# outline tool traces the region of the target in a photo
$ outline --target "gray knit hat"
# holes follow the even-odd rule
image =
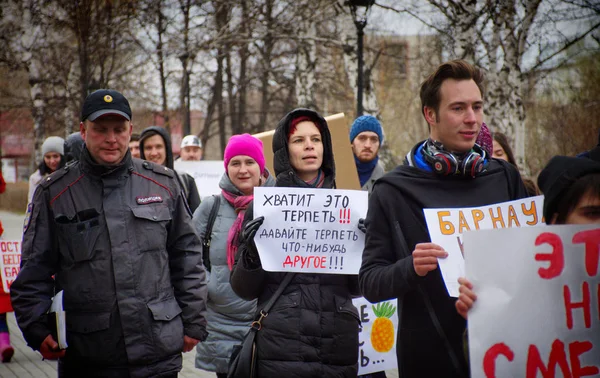
[[[65,142],[63,138],[56,136],[53,136],[49,137],[43,142],[42,147],[42,156],[49,152],[56,152],[60,154],[60,155],[64,155],[64,144]]]

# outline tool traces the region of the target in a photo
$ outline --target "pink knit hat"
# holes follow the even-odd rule
[[[265,159],[263,149],[263,144],[261,140],[246,133],[247,134],[235,135],[231,136],[225,149],[224,156],[224,164],[226,172],[228,171],[228,165],[230,160],[234,157],[240,155],[246,155],[251,157],[256,161],[259,166],[261,174],[264,172],[265,166]]]
[[[487,125],[482,121],[481,129],[476,142],[480,147],[485,150],[490,158],[493,154],[493,143],[491,133]]]

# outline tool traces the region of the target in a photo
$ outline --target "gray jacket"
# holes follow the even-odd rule
[[[211,272],[209,277],[208,286],[207,318],[209,335],[206,341],[197,345],[195,366],[204,370],[221,373],[227,373],[229,361],[233,347],[241,342],[247,332],[256,312],[256,300],[246,301],[235,294],[230,285],[230,272],[227,262],[227,240],[229,231],[237,216],[231,204],[220,194],[220,206],[213,226],[210,253]],[[215,200],[212,196],[205,199],[194,213],[193,224],[201,240],[205,234],[208,218]],[[242,194],[233,184],[225,172],[220,181],[219,186],[230,193]],[[263,186],[275,186],[275,181],[270,174]]]
[[[381,161],[379,161],[373,170],[371,176],[362,187],[361,189],[364,191],[368,191],[369,195],[370,195],[373,189],[374,184],[376,180],[382,177],[385,173],[384,169],[381,163]]]
[[[199,340],[206,339],[206,280],[201,257],[201,246],[191,224],[191,219],[172,169],[131,158],[129,151],[121,164],[110,168],[96,164],[84,148],[80,160],[57,171],[41,182],[28,211],[23,240],[21,270],[11,289],[12,302],[18,323],[28,344],[36,350],[52,329],[50,316],[46,315],[55,291],[64,290],[68,347],[61,363],[63,367],[87,377],[86,372],[108,372],[114,376],[126,371],[130,377],[147,377],[176,372],[181,369],[184,334]]]

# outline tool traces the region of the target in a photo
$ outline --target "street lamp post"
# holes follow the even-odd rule
[[[355,25],[357,29],[357,54],[358,62],[357,85],[357,106],[356,117],[363,115],[363,89],[364,85],[363,70],[364,63],[363,58],[363,51],[364,29],[367,24],[367,14],[369,9],[375,2],[375,0],[347,0],[347,3],[350,7],[354,20]],[[363,10],[359,12],[359,8]]]

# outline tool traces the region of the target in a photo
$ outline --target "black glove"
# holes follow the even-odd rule
[[[261,266],[260,258],[253,239],[258,229],[264,221],[264,216],[256,218],[246,224],[242,230],[241,234],[241,242],[245,244],[246,247],[243,256],[244,264],[247,268],[254,269]]]
[[[264,216],[259,216],[261,217],[256,218],[249,222],[245,225],[242,231],[242,237],[243,241],[247,243],[251,241],[253,241],[255,234],[260,227],[264,221]]]
[[[358,224],[357,226],[359,230],[366,234],[365,218],[359,218]]]

